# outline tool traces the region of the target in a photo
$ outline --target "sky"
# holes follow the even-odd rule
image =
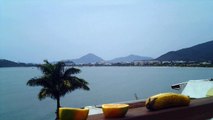
[[[6,59],[18,62],[36,63],[40,63],[45,59],[53,61],[78,58],[89,53],[93,53],[101,57],[107,61],[116,57],[126,56],[130,54],[134,54],[142,56],[147,56],[155,58],[170,51],[173,51],[192,46],[198,44],[213,40],[213,0],[0,0],[0,59]]]

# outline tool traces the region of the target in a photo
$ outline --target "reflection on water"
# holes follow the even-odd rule
[[[78,76],[81,78],[83,78],[89,82],[90,91],[77,90],[71,94],[67,94],[61,101],[61,106],[76,107],[80,107],[90,105],[98,105],[104,103],[116,102],[123,101],[134,100],[136,94],[138,99],[143,99],[155,94],[162,92],[169,92],[173,91],[170,86],[173,84],[183,82],[194,79],[202,79],[213,78],[213,68],[193,68],[171,67],[81,67],[82,72]],[[22,120],[53,120],[55,117],[56,102],[50,98],[40,101],[36,98],[39,91],[40,87],[32,87],[26,86],[26,83],[30,78],[41,75],[40,71],[36,68],[0,68],[0,120],[13,120],[16,118]]]

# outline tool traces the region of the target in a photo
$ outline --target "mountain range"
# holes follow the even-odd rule
[[[181,61],[179,60],[184,61],[213,61],[213,40],[211,41],[200,44],[187,48],[182,49],[175,51],[171,51],[167,53],[162,55],[155,60],[166,61]]]
[[[88,54],[83,56],[77,59],[73,59],[69,61],[72,61],[76,64],[82,64],[95,63],[106,62],[111,63],[126,62],[132,62],[136,60],[150,60],[154,58],[141,56],[135,55],[130,55],[128,56],[115,58],[111,60],[105,60],[98,56],[94,54],[90,53]]]
[[[203,43],[187,48],[182,49],[175,51],[171,51],[165,54],[164,54],[154,60],[165,61],[212,61],[213,63],[213,40],[211,40],[211,41]],[[73,61],[76,64],[81,64],[96,63],[105,62],[109,63],[128,62],[132,62],[136,60],[152,60],[152,58],[150,57],[146,57],[135,55],[127,55],[129,56],[115,58],[111,60],[105,60],[94,54],[90,53],[77,59],[61,60],[73,65]],[[0,67],[11,67],[30,66],[35,66],[35,64],[33,64],[19,63],[8,60],[2,59],[0,59]]]
[[[0,67],[23,67],[36,66],[36,64],[28,63],[30,64],[22,63],[18,63],[13,61],[2,59],[0,59]]]
[[[154,58],[141,56],[135,55],[130,55],[128,56],[115,58],[111,60],[110,60],[107,62],[113,63],[126,62],[131,62],[139,60],[151,60]]]

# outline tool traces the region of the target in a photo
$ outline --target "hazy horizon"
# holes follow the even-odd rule
[[[107,60],[132,54],[156,58],[165,53],[189,47],[212,40],[213,40],[213,18],[212,14],[213,10],[213,1],[209,0],[178,0],[174,1],[166,0],[103,0],[60,0],[62,1],[54,0],[0,0],[0,58],[11,60],[18,62],[26,62],[41,63],[44,59],[48,59],[50,61],[55,61],[65,59],[71,59],[78,58],[89,53],[93,53]]]

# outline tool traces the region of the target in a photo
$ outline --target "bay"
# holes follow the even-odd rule
[[[105,103],[109,103],[116,102],[133,100],[135,99],[134,94],[136,94],[140,99],[144,99],[152,95],[163,92],[178,92],[171,89],[171,85],[176,83],[188,81],[188,80],[203,79],[213,78],[213,68],[201,68],[179,67],[80,67],[82,72],[79,74],[77,76],[86,80],[89,82],[90,91],[77,90],[72,93],[68,94],[61,99],[61,105],[68,107],[81,107],[91,105],[99,105]],[[19,67],[17,68],[0,68],[0,120],[53,120],[55,117],[56,101],[48,98],[44,100],[40,101],[37,99],[37,95],[41,87],[32,87],[26,86],[26,82],[31,78],[42,75],[41,73],[37,68],[31,67]]]

